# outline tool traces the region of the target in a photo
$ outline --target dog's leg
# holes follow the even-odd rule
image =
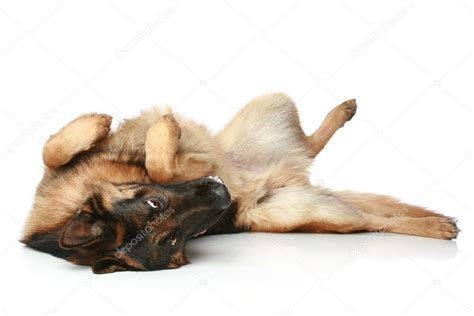
[[[389,232],[429,237],[443,239],[452,239],[457,237],[458,231],[454,220],[449,218],[432,216],[421,218],[409,217],[405,215],[404,208],[406,204],[400,205],[400,211],[391,217],[380,216],[362,210],[353,205],[343,202],[332,192],[309,186],[301,187],[287,187],[278,189],[273,195],[266,198],[265,202],[253,208],[244,211],[236,216],[236,225],[244,229],[261,232],[300,232],[323,233],[349,233],[366,231],[371,232]]]
[[[273,232],[277,233],[292,232],[305,232],[320,233],[324,232],[337,233],[349,233],[374,230],[377,226],[381,224],[381,218],[373,215],[364,213],[356,208],[342,202],[332,195],[330,191],[324,190],[307,185],[308,186],[285,187],[275,190],[272,195],[266,197],[264,202],[238,214],[236,218],[236,226],[258,232]]]
[[[400,202],[398,199],[384,195],[369,193],[363,193],[348,191],[337,191],[331,193],[345,203],[353,206],[367,213],[379,216],[388,217],[400,216],[417,218],[430,217],[439,217],[449,219],[449,217],[435,212],[422,207],[412,205]]]
[[[357,107],[355,100],[349,100],[334,108],[327,116],[317,131],[308,137],[303,131],[301,126],[297,108],[292,100],[286,95],[279,93],[272,93],[255,98],[246,105],[217,136],[225,151],[232,154],[242,161],[254,159],[254,155],[268,156],[279,160],[283,155],[286,160],[288,153],[297,153],[314,158],[325,146],[340,127],[354,116]]]
[[[172,115],[165,115],[158,120],[147,132],[145,144],[146,160],[146,166],[148,173],[153,181],[160,182],[167,182],[172,178],[177,167],[177,155],[179,140],[181,134],[181,130],[178,124]]]
[[[109,132],[112,119],[109,115],[103,114],[87,114],[79,117],[74,120],[61,129],[58,133],[52,135],[43,147],[43,161],[46,166],[53,169],[65,165],[76,155],[89,149],[98,142],[106,138]]]
[[[449,218],[435,217],[431,217],[417,218],[401,216],[388,217],[381,217],[363,213],[358,210],[351,211],[358,213],[358,217],[347,217],[347,213],[338,219],[334,217],[326,219],[319,219],[315,221],[310,221],[298,227],[294,231],[299,232],[320,233],[318,232],[329,233],[349,233],[366,231],[367,232],[382,232],[394,233],[418,236],[441,239],[453,239],[457,238],[459,231],[455,221]]]
[[[361,193],[348,191],[332,192],[339,200],[366,213],[385,218],[384,219],[385,226],[381,229],[388,232],[423,236],[446,239],[452,239],[457,237],[459,231],[456,224],[456,219],[438,213],[418,206],[403,203],[393,197],[369,193]]]
[[[151,179],[156,182],[164,183],[176,181],[184,181],[193,179],[207,175],[213,175],[214,165],[210,156],[204,153],[199,153],[187,152],[180,147],[181,128],[178,123],[172,115],[165,115],[160,118],[147,132],[145,144],[146,160],[146,168]]]
[[[356,112],[357,107],[356,103],[354,99],[345,101],[345,102],[336,107],[328,114],[319,128],[311,135],[307,137],[307,141],[309,145],[311,157],[316,157],[329,141],[339,128],[343,127],[346,122],[352,119]]]

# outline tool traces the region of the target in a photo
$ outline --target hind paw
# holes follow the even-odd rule
[[[433,237],[443,239],[448,239],[448,240],[457,238],[460,230],[457,226],[457,220],[453,218],[447,217],[431,217],[425,219],[429,221],[429,226]]]
[[[332,112],[332,113],[338,121],[341,127],[348,121],[350,121],[354,116],[356,114],[357,108],[356,100],[355,99],[351,99],[344,102],[335,108]]]

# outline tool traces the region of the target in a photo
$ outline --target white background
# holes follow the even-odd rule
[[[0,1],[0,157],[1,161],[0,252],[0,315],[81,314],[216,314],[252,313],[267,314],[421,314],[473,314],[473,174],[473,1],[189,1]],[[357,98],[359,107],[356,117],[341,130],[317,159],[311,173],[313,181],[335,189],[350,189],[390,194],[458,218],[463,231],[456,242],[392,235],[296,235],[246,234],[210,237],[190,242],[188,254],[193,263],[177,270],[145,273],[119,273],[103,276],[93,275],[90,270],[23,247],[17,240],[42,173],[41,148],[48,136],[77,115],[92,111],[112,114],[116,122],[152,104],[169,104],[218,131],[249,99],[269,91],[281,91],[290,95],[298,105],[304,130],[312,132],[331,108],[347,98]]]

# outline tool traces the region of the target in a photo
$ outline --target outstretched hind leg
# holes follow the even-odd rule
[[[339,200],[366,213],[384,218],[383,225],[377,231],[381,231],[445,239],[452,239],[456,238],[459,232],[455,219],[419,206],[404,203],[395,198],[388,196],[370,193],[362,193],[346,191],[331,193],[339,199]]]
[[[288,158],[289,154],[303,155],[307,157],[313,158],[324,148],[336,131],[354,116],[357,107],[355,100],[349,100],[336,107],[328,114],[319,128],[312,134],[308,136],[302,130],[297,109],[293,101],[287,96],[281,93],[272,93],[255,98],[244,107],[218,136],[225,151],[240,160],[256,160],[255,157],[270,157],[274,160]]]
[[[318,188],[307,185],[305,186],[283,187],[273,191],[271,195],[267,196],[263,202],[239,213],[236,218],[236,224],[251,231],[266,232],[308,232],[319,233],[323,232],[338,233],[348,233],[373,230],[381,221],[380,217],[364,213],[356,208],[342,202],[332,195],[331,192]]]
[[[69,123],[58,132],[50,137],[43,148],[43,161],[46,166],[53,169],[67,164],[74,156],[91,148],[93,145],[106,138],[110,130],[110,126],[112,121],[112,117],[105,114],[87,114],[79,117]]]
[[[339,128],[343,127],[346,122],[351,120],[356,113],[357,107],[355,99],[350,100],[346,101],[341,104],[333,109],[326,117],[320,127],[311,135],[307,137],[307,141],[309,145],[311,157],[316,157],[329,141]]]
[[[454,220],[449,218],[432,216],[420,218],[408,217],[402,214],[390,217],[382,216],[366,212],[350,204],[341,201],[333,192],[310,186],[286,187],[278,189],[262,203],[239,214],[236,219],[236,225],[251,231],[270,232],[344,233],[365,232],[388,232],[443,239],[453,239],[457,237],[459,231]]]

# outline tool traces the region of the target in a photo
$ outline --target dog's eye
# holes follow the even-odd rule
[[[154,198],[150,198],[145,201],[147,205],[154,209],[156,209],[160,208],[161,204],[161,203],[158,199]]]
[[[170,244],[172,245],[170,246],[174,246],[177,242],[178,239],[176,235],[171,235],[168,239]]]

